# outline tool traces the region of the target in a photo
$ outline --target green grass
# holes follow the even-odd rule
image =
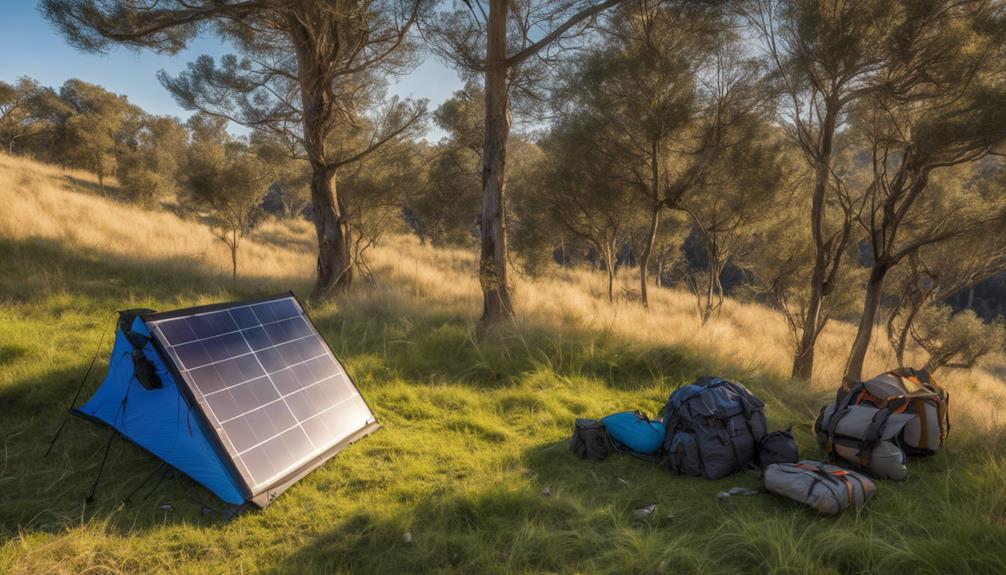
[[[310,310],[320,329],[339,353],[384,427],[303,479],[268,508],[227,521],[213,496],[183,477],[166,478],[148,498],[123,507],[124,497],[158,466],[138,449],[117,440],[95,503],[82,502],[98,466],[108,431],[73,418],[49,458],[41,457],[102,334],[112,328],[114,309],[139,306],[161,309],[255,295],[254,289],[220,289],[219,278],[160,273],[155,266],[123,267],[86,253],[65,252],[57,243],[5,243],[0,246],[0,506],[0,572],[419,573],[1006,573],[1006,459],[1004,448],[957,426],[949,450],[912,465],[908,482],[880,482],[877,497],[862,510],[827,520],[769,494],[720,500],[715,494],[736,485],[759,487],[755,476],[742,474],[717,481],[675,476],[652,464],[617,455],[597,464],[578,460],[565,450],[574,419],[634,409],[656,412],[672,389],[714,368],[686,349],[653,349],[620,342],[603,333],[501,332],[479,339],[470,318],[435,315],[422,309],[387,308],[361,297],[354,305],[327,304]],[[794,423],[805,457],[820,457],[809,427],[825,397],[795,382],[772,380],[728,366],[717,366],[722,374],[740,378],[765,400],[772,428]],[[631,511],[655,503],[657,511],[641,522]],[[107,340],[96,370],[103,375],[108,349]]]

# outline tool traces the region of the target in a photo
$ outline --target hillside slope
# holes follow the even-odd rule
[[[129,307],[171,308],[284,291],[307,294],[313,270],[313,231],[307,222],[268,222],[242,246],[238,285],[231,286],[227,249],[202,226],[165,210],[142,211],[96,194],[93,177],[0,154],[0,431],[5,447],[0,465],[0,573],[133,572],[536,572],[1006,572],[1006,429],[1004,385],[986,370],[949,374],[943,381],[953,393],[954,434],[950,450],[913,466],[904,484],[883,483],[877,499],[861,513],[826,521],[767,495],[720,502],[715,493],[734,485],[757,486],[756,477],[745,474],[717,481],[677,477],[643,462],[617,456],[594,466],[569,456],[564,448],[573,420],[632,408],[655,413],[673,388],[708,372],[740,378],[766,400],[772,426],[794,423],[805,456],[820,457],[809,429],[817,410],[832,393],[852,334],[849,326],[836,324],[823,336],[820,369],[812,384],[788,381],[789,337],[781,316],[762,306],[728,301],[721,315],[700,329],[692,296],[678,290],[655,290],[648,313],[627,297],[613,305],[605,301],[603,278],[586,270],[556,269],[545,278],[517,280],[518,323],[486,338],[475,338],[474,320],[480,304],[474,252],[426,247],[409,237],[391,237],[369,254],[375,280],[359,283],[353,295],[310,309],[320,328],[352,373],[385,427],[313,473],[266,510],[223,521],[211,496],[183,478],[165,478],[142,502],[118,505],[157,465],[136,449],[117,443],[95,504],[82,504],[98,466],[106,432],[74,419],[48,459],[40,457],[95,349],[112,326],[114,310]],[[645,522],[634,520],[631,510],[656,502],[659,511]],[[867,372],[880,371],[891,358],[880,348],[874,350]],[[106,340],[96,370],[103,374],[109,349]],[[621,292],[632,290],[633,277],[621,277]]]

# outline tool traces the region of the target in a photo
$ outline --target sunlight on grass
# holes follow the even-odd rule
[[[117,442],[97,502],[85,506],[82,500],[98,466],[106,431],[75,419],[48,460],[39,458],[101,336],[113,327],[114,310],[132,306],[168,308],[290,290],[306,295],[313,270],[313,228],[306,222],[267,222],[243,247],[238,286],[230,287],[227,249],[201,226],[164,210],[144,212],[95,193],[91,176],[0,155],[0,432],[4,444],[0,462],[0,573],[250,572],[685,573],[1003,572],[1006,568],[1006,460],[1000,359],[972,372],[949,372],[940,379],[951,391],[955,427],[947,451],[911,465],[907,483],[880,482],[878,497],[860,512],[822,521],[796,505],[765,495],[721,501],[715,493],[735,485],[759,487],[754,475],[742,474],[717,481],[682,477],[625,456],[590,465],[565,452],[574,419],[636,408],[655,414],[672,389],[710,371],[740,378],[765,400],[771,428],[792,423],[805,456],[820,457],[809,426],[837,383],[853,329],[834,323],[821,339],[819,372],[812,385],[788,380],[789,338],[782,317],[764,306],[728,300],[720,316],[700,330],[693,296],[677,289],[653,290],[649,313],[633,302],[634,277],[623,270],[619,302],[607,304],[602,274],[583,269],[555,269],[543,278],[516,281],[517,324],[479,338],[474,323],[481,301],[472,251],[427,247],[410,237],[390,237],[368,255],[376,281],[335,302],[311,305],[310,312],[353,376],[384,427],[299,482],[266,510],[223,521],[214,498],[185,479],[168,477],[146,498],[126,508],[118,504],[157,464],[137,449]],[[885,349],[875,348],[868,371],[880,371],[890,359]],[[634,519],[632,510],[655,503],[658,511],[645,521]],[[97,371],[107,367],[107,340]]]

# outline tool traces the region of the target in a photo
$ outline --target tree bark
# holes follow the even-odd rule
[[[304,148],[312,169],[310,189],[318,245],[317,276],[312,296],[323,299],[334,293],[348,290],[352,282],[350,250],[350,235],[343,202],[337,192],[337,170],[327,159],[327,141],[332,131],[333,100],[331,55],[319,47],[313,33],[294,15],[288,17],[291,38],[298,62],[298,80],[301,89]]]
[[[513,311],[507,276],[507,232],[504,212],[506,199],[505,192],[506,143],[510,127],[509,103],[507,89],[506,34],[507,0],[490,0],[487,36],[487,49],[485,83],[486,126],[485,130],[482,175],[483,199],[481,214],[481,248],[479,277],[483,295],[483,311],[480,322],[486,327],[512,317]]]
[[[791,376],[807,380],[811,379],[814,365],[816,340],[819,334],[818,327],[821,321],[820,315],[824,296],[821,282],[818,276],[823,276],[824,268],[815,265],[811,285],[811,293],[804,319],[802,333],[795,352]]]
[[[238,239],[238,231],[233,228],[232,233],[231,244],[230,242],[232,265],[232,287],[236,286],[237,274],[237,261]]]
[[[820,144],[815,164],[815,182],[812,201],[811,228],[815,249],[815,258],[810,287],[810,296],[803,324],[803,330],[794,355],[792,376],[809,380],[812,376],[815,357],[815,347],[818,336],[823,328],[824,319],[821,314],[824,299],[829,295],[834,286],[826,280],[837,275],[841,259],[841,245],[837,251],[824,238],[824,213],[826,206],[827,183],[831,173],[830,168],[835,127],[834,109],[838,107],[836,103],[827,102],[828,110],[821,127]]]
[[[317,278],[313,293],[314,297],[324,298],[335,292],[345,292],[352,284],[352,275],[350,249],[350,231],[345,216],[343,204],[337,194],[337,183],[336,170],[322,165],[312,164],[311,194],[314,212],[314,220],[319,249],[317,264]]]
[[[651,207],[651,216],[643,248],[639,258],[640,284],[641,303],[644,308],[648,308],[648,265],[656,239],[659,222],[660,205],[655,205]]]
[[[616,270],[615,263],[615,250],[614,246],[607,246],[605,257],[605,267],[608,281],[607,286],[607,291],[609,303],[613,303],[614,299],[613,294],[613,284]]]
[[[862,380],[862,371],[883,294],[884,281],[889,267],[886,263],[879,262],[873,267],[867,286],[863,312],[859,324],[856,337],[853,343],[844,376],[844,386]]]

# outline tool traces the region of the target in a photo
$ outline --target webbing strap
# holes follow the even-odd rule
[[[940,446],[942,447],[948,436],[950,429],[950,423],[949,408],[950,394],[944,391],[943,401],[937,403],[941,429],[940,430]]]
[[[847,472],[833,472],[833,474],[837,476],[845,484],[848,495],[848,505],[850,508],[854,506],[854,489],[851,482],[847,477]]]
[[[928,449],[928,419],[927,402],[923,399],[915,399],[913,402],[915,411],[920,424],[920,438],[918,447],[921,449]]]

